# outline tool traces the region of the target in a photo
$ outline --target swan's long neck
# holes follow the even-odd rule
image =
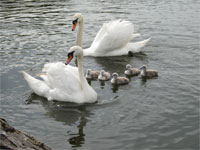
[[[80,46],[81,48],[82,46],[82,38],[83,34],[84,22],[82,17],[82,21],[79,22],[79,25],[77,35],[76,45]]]
[[[87,82],[84,76],[83,67],[83,56],[78,56],[77,59],[78,57],[77,62],[78,60],[78,66],[79,76],[82,88],[84,87],[85,83],[86,82]]]

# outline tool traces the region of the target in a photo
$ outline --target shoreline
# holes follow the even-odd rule
[[[0,149],[14,150],[19,149],[28,150],[32,149],[43,150],[51,150],[51,148],[44,144],[45,143],[40,142],[34,138],[34,137],[27,134],[22,131],[20,131],[16,129],[10,125],[8,123],[5,119],[0,117]]]

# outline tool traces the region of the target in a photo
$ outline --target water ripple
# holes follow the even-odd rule
[[[97,1],[85,0],[81,1],[43,0],[39,1],[31,0],[21,1],[1,0],[0,11],[0,50],[0,62],[1,66],[0,73],[1,77],[0,84],[1,89],[0,110],[0,114],[19,129],[23,130],[35,136],[43,142],[47,143],[53,149],[97,149],[199,149],[199,105],[200,81],[199,77],[200,73],[199,66],[200,59],[199,46],[199,23],[198,9],[199,3],[196,1],[182,0],[174,1],[169,0],[163,1],[153,1],[155,0],[143,1],[139,0],[115,1],[111,0],[107,1],[101,0]],[[143,81],[139,76],[130,78],[130,84],[123,86],[112,86],[110,81],[102,83],[98,81],[91,82],[91,86],[98,92],[98,103],[88,105],[76,105],[68,103],[48,102],[46,99],[33,94],[24,80],[22,75],[19,71],[23,70],[34,76],[40,72],[44,64],[48,62],[61,61],[65,61],[68,49],[75,44],[76,36],[77,31],[73,32],[71,30],[73,15],[77,12],[83,13],[85,20],[84,38],[83,47],[89,47],[102,24],[111,20],[118,19],[130,20],[134,24],[135,32],[141,33],[141,37],[135,40],[141,40],[153,36],[152,40],[144,49],[143,54],[132,56],[134,57],[118,57],[100,58],[86,57],[84,66],[85,68],[102,69],[112,72],[117,72],[124,77],[125,64],[129,63],[138,68],[145,64],[150,68],[158,70],[159,74],[158,78]]]

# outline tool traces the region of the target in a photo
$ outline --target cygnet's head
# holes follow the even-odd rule
[[[81,13],[76,13],[73,17],[72,25],[73,23],[72,31],[74,31],[77,25],[77,23],[82,22],[83,21],[83,17]]]
[[[131,69],[131,65],[129,64],[127,64],[126,67],[127,70]]]
[[[103,70],[100,71],[101,76],[104,76],[105,71]]]
[[[73,48],[72,46],[68,52],[68,57],[65,64],[68,65],[75,55],[77,57],[83,56],[83,51],[81,47],[79,46],[73,46]]]
[[[89,76],[91,72],[91,69],[87,69],[86,74]]]
[[[142,70],[146,70],[146,65],[144,65],[139,69]]]
[[[114,73],[113,72],[112,77],[116,79],[118,77],[118,73]]]

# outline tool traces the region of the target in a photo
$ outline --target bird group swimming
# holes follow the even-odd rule
[[[68,57],[65,63],[60,62],[48,63],[44,65],[42,72],[44,72],[40,76],[41,80],[35,78],[23,71],[24,77],[27,82],[29,86],[37,95],[45,97],[49,100],[55,100],[68,102],[81,103],[93,103],[97,101],[97,94],[93,88],[89,85],[87,80],[97,79],[101,81],[106,81],[111,80],[111,84],[120,85],[129,83],[129,79],[125,77],[120,77],[116,72],[111,75],[110,73],[103,70],[99,71],[95,71],[90,69],[87,70],[86,75],[84,75],[83,62],[84,64],[84,56],[92,56],[96,57],[115,56],[128,55],[129,52],[140,52],[143,47],[149,42],[151,38],[141,41],[133,43],[134,42],[129,41],[141,34],[135,33],[133,35],[133,27],[132,23],[128,21],[118,20],[113,21],[104,24],[97,34],[89,49],[82,49],[83,19],[82,14],[78,13],[73,16],[73,25],[72,30],[76,30],[75,29],[78,24],[79,28],[77,34],[76,46],[71,47],[68,53]],[[145,65],[139,69],[135,68],[132,68],[130,64],[126,65],[125,75],[130,76],[136,76],[140,74],[144,78],[151,78],[159,75],[156,70],[147,70]],[[77,60],[77,67],[72,66],[68,65],[75,56]]]
[[[143,65],[140,69],[136,68],[131,68],[133,67],[129,64],[126,65],[126,71],[125,69],[124,73],[127,77],[126,77],[119,76],[117,72],[112,73],[112,78],[111,78],[111,74],[109,72],[105,72],[104,70],[99,71],[95,70],[88,69],[85,76],[87,80],[91,81],[92,80],[97,80],[97,79],[101,81],[107,81],[111,79],[111,84],[120,85],[128,84],[129,82],[129,78],[126,78],[129,77],[134,76],[141,75],[141,78],[145,78],[145,79],[149,78],[153,78],[158,76],[158,71],[154,70],[148,70],[146,69],[146,65]]]

